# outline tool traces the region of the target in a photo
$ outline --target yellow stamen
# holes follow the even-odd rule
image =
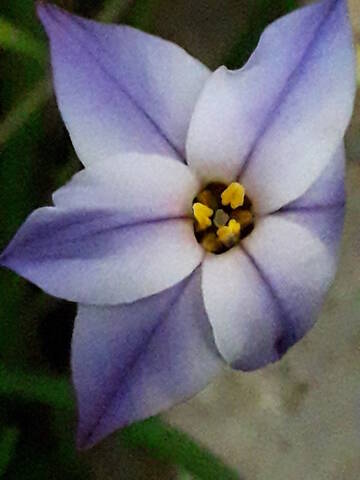
[[[221,251],[222,248],[223,250],[223,246],[220,240],[219,240],[214,232],[213,232],[206,233],[201,242],[201,244],[206,251],[214,253],[217,252]]]
[[[213,210],[205,205],[201,203],[198,202],[193,204],[193,210],[194,216],[197,222],[198,230],[204,230],[209,227],[212,223],[210,218],[213,214]]]
[[[229,247],[235,244],[239,238],[241,226],[240,225],[236,220],[232,219],[227,226],[220,227],[217,231],[217,235],[219,239],[225,246]]]
[[[253,217],[252,213],[248,210],[237,210],[233,212],[232,211],[231,216],[241,225],[241,229],[253,223]]]
[[[235,209],[243,205],[245,196],[245,190],[243,186],[237,182],[233,182],[222,192],[221,197],[222,203],[225,207],[230,204],[232,209]]]

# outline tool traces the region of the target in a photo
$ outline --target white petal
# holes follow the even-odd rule
[[[314,209],[318,207],[332,207],[336,206],[340,207],[345,205],[345,201],[346,197],[344,181],[345,171],[345,153],[343,141],[340,146],[320,176],[303,195],[285,206],[282,210],[307,209]]]
[[[79,412],[78,445],[84,448],[89,447],[114,430],[157,413],[196,394],[221,370],[223,362],[215,347],[209,323],[202,302],[199,270],[170,289],[130,304],[105,307],[80,306],[73,337],[72,359],[73,379],[77,393]]]
[[[252,234],[242,241],[241,248],[235,248],[222,255],[208,255],[203,264],[203,288],[204,302],[214,333],[216,345],[226,361],[236,368],[244,370],[254,370],[277,360],[297,341],[306,333],[313,324],[319,311],[325,294],[334,276],[336,264],[336,256],[332,247],[334,242],[323,241],[318,232],[311,229],[312,224],[305,221],[295,213],[285,213],[266,217],[258,221]],[[332,235],[338,241],[340,235]]]
[[[269,117],[263,133],[258,139],[243,173],[241,179],[258,213],[263,213],[274,211],[302,195],[319,177],[333,157],[343,137],[352,113],[355,90],[355,65],[350,22],[347,13],[346,2],[342,0],[331,0],[320,4],[325,14],[299,64],[288,79],[285,88],[280,92],[279,101]]]
[[[118,210],[122,215],[124,219],[132,222],[142,220],[191,215],[192,201],[200,187],[199,183],[187,166],[179,162],[175,162],[170,158],[153,155],[129,154],[124,154],[93,165],[75,175],[69,183],[54,193],[53,198],[55,205],[62,208],[78,209],[107,209]]]
[[[312,230],[310,225],[298,223],[290,216],[279,214],[265,217],[258,221],[251,235],[242,241],[245,249],[269,283],[292,327],[296,338],[301,338],[313,324],[319,311],[326,293],[335,275],[337,259],[335,253],[319,236],[317,232]]]
[[[295,12],[275,22],[266,29],[260,40],[259,46],[243,69],[233,72],[220,68],[208,80],[198,100],[190,125],[187,143],[188,163],[204,181],[222,180],[228,182],[240,179],[259,213],[272,212],[301,196],[324,170],[342,139],[351,115],[355,90],[354,54],[349,20],[347,15],[346,2],[342,0],[326,0]]]
[[[279,312],[270,290],[246,254],[239,248],[234,248],[227,253],[220,255],[208,255],[203,264],[203,275],[202,284],[205,307],[214,332],[215,342],[220,352],[226,361],[234,367],[244,370],[252,370],[263,366],[278,359],[280,354],[277,349],[278,339],[282,337],[282,327]]]
[[[90,304],[116,304],[130,302],[159,292],[177,283],[190,274],[202,262],[203,250],[195,239],[192,220],[177,219],[157,221],[149,221],[127,224],[120,212],[108,210],[66,210],[48,207],[37,210],[29,217],[0,258],[0,265],[10,268],[31,281],[50,294],[67,300]]]

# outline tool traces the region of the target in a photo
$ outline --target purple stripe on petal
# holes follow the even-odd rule
[[[323,229],[314,230],[310,227],[316,225],[316,219],[305,220],[296,213],[285,213],[271,215],[258,220],[255,228],[251,235],[242,241],[245,249],[268,284],[279,302],[284,317],[293,330],[292,337],[298,340],[311,328],[315,321],[320,309],[327,291],[335,275],[337,261],[335,247],[339,238],[339,227],[343,215],[339,214],[340,220],[333,217],[336,234],[331,237],[324,237],[328,226],[324,218],[317,218],[318,223],[324,220]]]
[[[344,222],[346,193],[344,184],[345,154],[343,142],[340,147],[316,182],[298,199],[283,207],[276,215],[280,215],[284,218],[304,226],[320,239],[329,249],[332,254],[337,258]]]
[[[88,448],[115,430],[138,420],[154,415],[167,408],[190,397],[205,387],[210,380],[219,372],[223,364],[214,345],[211,329],[203,306],[200,288],[200,272],[196,271],[191,276],[170,289],[131,304],[108,307],[93,307],[80,305],[74,332],[72,350],[72,361],[73,377],[78,399],[79,417],[78,443],[81,448]]]
[[[341,142],[352,112],[355,89],[355,65],[351,29],[345,0],[328,0],[314,6],[314,12],[320,12],[319,22],[308,43],[289,47],[304,50],[300,60],[286,77],[286,82],[276,96],[273,107],[267,117],[262,132],[258,137],[242,175],[241,179],[254,203],[257,212],[262,214],[275,211],[303,194],[321,174]]]
[[[163,154],[183,159],[185,137],[195,101],[209,73],[207,69],[180,48],[170,43],[126,26],[105,25],[68,14],[54,6],[40,5],[38,9],[39,15],[50,37],[55,85],[60,109],[80,158],[86,166],[118,153],[130,151]]]
[[[277,360],[311,328],[320,309],[323,299],[335,273],[338,248],[342,230],[344,209],[340,207],[309,209],[285,211],[258,219],[252,233],[242,241],[241,248],[235,248],[222,255],[207,255],[203,263],[203,280],[202,285],[205,307],[214,332],[214,336],[217,347],[225,360],[234,368],[244,370],[254,370]]]
[[[71,211],[50,207],[38,209],[29,217],[0,258],[0,264],[14,270],[51,294],[68,300],[93,304],[114,304],[133,301],[158,292],[175,284],[191,273],[200,264],[203,254],[202,249],[194,238],[192,221],[183,219],[155,219],[134,223],[128,223],[128,218],[117,211],[105,210],[77,210]]]
[[[228,71],[224,66],[214,72],[206,83],[198,101],[191,120],[187,142],[188,163],[208,182],[216,178],[234,182],[250,158],[249,173],[246,177],[252,196],[277,189],[280,193],[289,183],[293,194],[289,201],[300,195],[316,177],[328,160],[327,147],[330,155],[341,140],[351,112],[355,86],[354,62],[350,26],[347,16],[345,0],[327,0],[296,11],[271,24],[262,35],[258,46],[244,68],[236,71]],[[302,169],[299,175],[289,176],[289,182],[284,182],[284,172],[294,166]],[[319,158],[318,151],[326,157],[325,161]],[[273,177],[283,184],[279,188]],[[310,156],[312,165],[307,163]],[[269,182],[274,181],[274,187]]]
[[[345,208],[344,206],[329,206],[323,207],[319,206],[317,207],[307,207],[290,210],[280,211],[274,215],[294,222],[306,228],[319,238],[328,248],[332,255],[334,255],[337,259],[344,224]]]
[[[292,325],[285,318],[279,302],[270,285],[259,270],[251,258],[240,248],[234,248],[225,254],[217,256],[209,255],[204,259],[202,287],[205,307],[214,332],[215,342],[224,359],[234,368],[247,371],[260,368],[279,359],[290,344],[294,342]]]
[[[276,352],[272,361],[278,361],[288,350],[292,346],[299,340],[296,333],[296,329],[294,325],[292,317],[287,313],[283,306],[281,301],[273,287],[271,280],[260,267],[255,260],[244,247],[242,247],[243,251],[247,256],[271,297],[274,310],[276,308],[278,329],[276,337],[274,339],[272,347],[274,352]],[[233,368],[242,369],[242,367],[237,360],[233,365]]]

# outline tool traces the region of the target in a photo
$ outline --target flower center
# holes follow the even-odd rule
[[[206,251],[217,254],[224,253],[238,243],[242,239],[251,233],[254,227],[254,219],[252,211],[252,205],[250,200],[245,193],[245,189],[241,184],[234,182],[227,186],[226,184],[214,182],[207,185],[204,190],[198,193],[193,202],[194,230],[197,241],[201,244]]]

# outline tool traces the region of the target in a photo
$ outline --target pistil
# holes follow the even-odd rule
[[[215,226],[219,228],[220,227],[222,227],[226,225],[230,218],[228,214],[222,209],[217,209],[215,213],[213,221]]]

